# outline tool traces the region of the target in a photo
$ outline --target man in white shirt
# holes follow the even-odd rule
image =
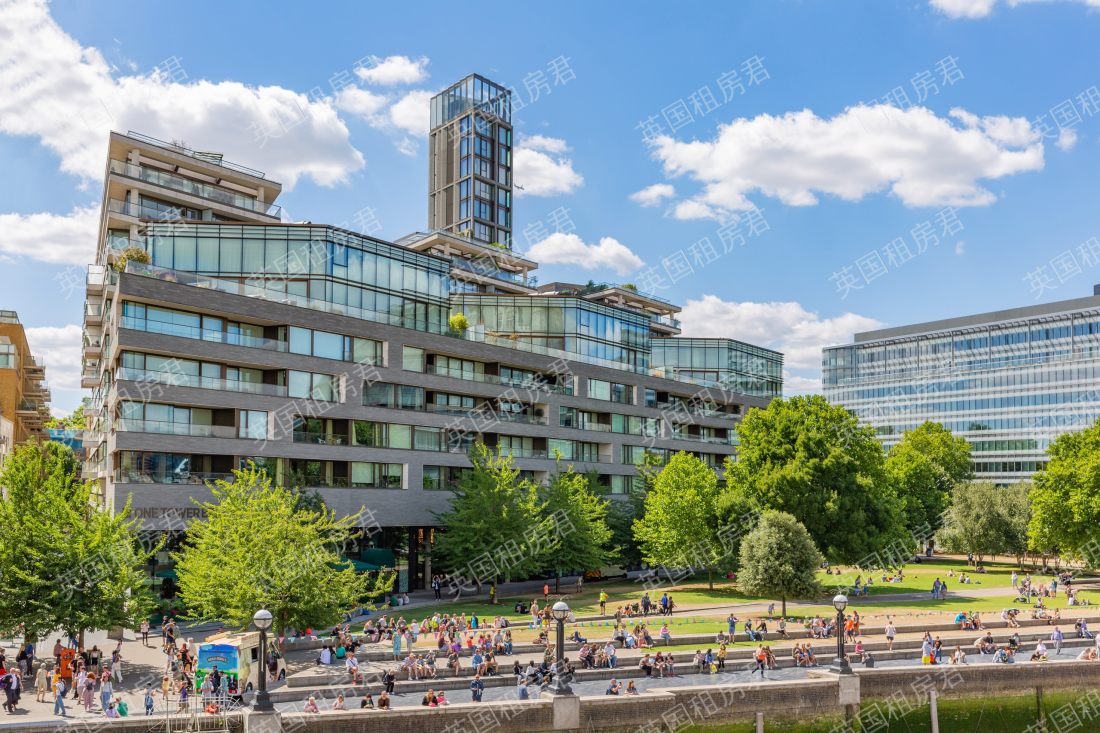
[[[359,664],[354,653],[349,653],[346,657],[345,665],[353,683],[359,683],[361,680],[359,670]]]

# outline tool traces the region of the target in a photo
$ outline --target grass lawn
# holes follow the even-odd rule
[[[881,625],[889,615],[899,622],[927,617],[942,621],[943,615],[966,611],[979,611],[992,620],[1003,608],[1016,606],[1027,617],[1028,605],[1012,603],[1011,572],[1016,566],[1009,562],[985,563],[988,573],[973,576],[974,584],[957,583],[958,572],[966,572],[965,559],[941,556],[905,567],[904,582],[883,584],[877,574],[869,596],[851,599],[850,608],[858,611],[868,624]],[[628,623],[645,622],[655,636],[663,623],[668,622],[673,637],[689,634],[715,634],[726,626],[724,620],[730,610],[713,607],[740,604],[766,605],[776,601],[742,594],[734,583],[721,579],[711,591],[704,579],[696,578],[668,589],[678,609],[672,619],[652,615],[647,619],[636,617]],[[514,612],[515,602],[543,601],[540,594],[535,599],[530,596],[502,596],[497,605],[489,605],[485,596],[408,609],[394,608],[380,609],[379,613],[422,619],[435,613],[477,615],[486,623],[499,614],[514,623],[513,635],[518,643],[533,638],[538,632],[527,628],[531,616]],[[579,618],[599,614],[598,593],[604,588],[609,594],[607,609],[610,615],[620,606],[638,601],[644,591],[641,583],[617,580],[604,583],[587,583],[579,595],[572,584],[562,584],[560,596],[551,592],[551,601],[563,598]],[[799,631],[798,619],[835,613],[826,602],[800,606],[789,601],[787,618],[793,620],[792,633]],[[838,587],[854,583],[857,574],[867,577],[866,572],[842,567],[840,575],[819,572],[819,578],[829,596]],[[892,597],[905,593],[928,594],[935,577],[948,581],[949,600],[920,599],[899,601]],[[609,636],[612,621],[585,621],[580,623],[581,633],[594,640]],[[1061,595],[1047,606],[1062,610],[1063,619],[1073,620],[1076,609],[1067,609],[1065,596]],[[967,596],[968,591],[998,588],[1004,592],[991,597]],[[765,614],[734,611],[741,620]],[[650,591],[650,596],[655,602],[664,590]],[[1037,582],[1049,581],[1048,576],[1034,576]],[[947,577],[947,571],[954,571],[954,577]]]
[[[998,697],[987,697],[938,701],[939,729],[941,733],[1002,733],[1006,731],[1024,731],[1039,720],[1034,692],[1025,695]],[[884,726],[882,719],[889,717],[884,703],[868,702],[861,706],[861,724],[853,724],[853,730],[880,733],[931,733],[931,711],[927,704],[898,717],[893,717]],[[811,722],[769,721],[765,718],[764,730],[769,733],[781,731],[789,733],[829,733],[837,729],[840,718],[821,718]],[[1065,705],[1079,702],[1085,693],[1070,691],[1043,694],[1042,707],[1047,719],[1048,730],[1055,730],[1050,716],[1053,711]],[[756,729],[751,722],[733,725],[697,726],[686,729],[692,733],[751,733]],[[1080,730],[1091,729],[1087,725]]]

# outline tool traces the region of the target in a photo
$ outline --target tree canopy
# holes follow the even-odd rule
[[[560,540],[548,516],[543,512],[537,483],[521,478],[509,454],[497,454],[482,443],[475,443],[470,452],[471,469],[463,474],[454,491],[449,510],[435,515],[444,532],[437,536],[435,554],[443,567],[451,571],[451,575],[474,584],[480,589],[483,583],[497,579],[522,578],[544,569],[550,554],[558,549]]]
[[[904,434],[901,441],[892,447],[886,459],[886,475],[902,503],[905,525],[910,532],[919,533],[924,528],[932,532],[940,527],[942,516],[949,504],[952,489],[961,482],[968,481],[972,476],[969,445],[964,438],[957,437],[939,423],[927,422]]]
[[[634,521],[634,533],[640,544],[643,559],[650,565],[676,569],[706,569],[712,588],[714,571],[729,567],[732,559],[723,538],[723,526],[718,513],[720,492],[715,471],[694,455],[681,451],[674,455],[657,475],[652,488],[646,495],[643,515]]]
[[[21,623],[31,639],[61,628],[81,635],[88,630],[122,627],[134,628],[156,605],[145,582],[145,569],[152,552],[143,551],[137,537],[138,520],[131,519],[129,502],[114,513],[99,504],[93,493],[93,484],[78,481],[79,464],[70,448],[59,443],[32,441],[17,447],[0,472],[0,523],[4,536],[0,549],[0,628],[11,629]]]
[[[373,578],[358,574],[343,551],[357,531],[361,513],[341,518],[326,509],[318,511],[301,506],[295,491],[273,485],[267,473],[250,464],[247,469],[234,471],[235,480],[211,483],[212,500],[195,503],[205,509],[206,518],[191,523],[180,551],[173,554],[179,579],[179,595],[186,609],[186,617],[195,620],[221,620],[231,626],[246,628],[257,610],[265,607],[274,617],[273,628],[277,634],[290,629],[322,628],[338,622],[352,608],[369,605],[368,600],[390,591],[394,575],[382,572]]]
[[[786,617],[786,602],[788,598],[811,599],[822,591],[815,573],[822,563],[822,557],[805,527],[789,513],[770,510],[764,512],[753,529],[742,538],[740,546],[740,564],[737,578],[739,589],[746,594],[781,599],[782,615]]]
[[[952,491],[950,504],[945,516],[944,524],[938,535],[938,541],[948,552],[973,553],[979,560],[989,555],[1010,554],[1021,560],[1027,549],[1026,529],[1029,517],[1028,485],[1022,483],[1002,488],[986,480],[957,484]]]
[[[608,502],[592,493],[589,487],[590,483],[587,475],[575,473],[571,464],[564,471],[558,470],[550,479],[547,486],[542,491],[542,512],[551,521],[553,529],[560,538],[557,550],[549,555],[552,568],[557,571],[555,587],[559,588],[562,571],[570,570],[584,571],[601,568],[610,558],[609,545],[612,534],[607,522]]]
[[[1039,551],[1055,551],[1065,556],[1080,558],[1087,547],[1098,540],[1097,529],[1100,525],[1100,419],[1095,424],[1082,431],[1060,435],[1048,447],[1049,459],[1044,469],[1037,472],[1033,477],[1034,484],[1030,495],[1033,511],[1029,528],[1029,537],[1032,548]]]
[[[736,462],[726,460],[726,477],[731,490],[723,501],[722,512],[726,519],[749,510],[761,511],[773,509],[790,513],[805,526],[824,557],[836,563],[853,564],[873,562],[876,553],[904,536],[900,502],[885,476],[883,452],[870,427],[859,427],[855,417],[839,406],[832,405],[819,395],[772,399],[767,408],[750,410],[739,427],[740,446]]]

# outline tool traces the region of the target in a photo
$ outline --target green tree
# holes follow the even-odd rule
[[[805,527],[789,513],[770,510],[764,512],[754,528],[741,540],[739,569],[737,578],[739,588],[746,594],[770,598],[779,597],[782,607],[781,615],[786,616],[786,599],[812,599],[822,591],[815,573],[822,563],[822,557]]]
[[[839,406],[831,405],[821,395],[773,399],[766,409],[750,409],[738,429],[740,446],[736,462],[726,461],[726,477],[731,490],[723,502],[722,515],[727,520],[748,511],[773,509],[790,513],[805,526],[824,557],[836,563],[855,564],[868,561],[876,553],[904,535],[899,501],[885,477],[883,452],[871,429],[859,426],[855,417]]]
[[[85,397],[69,416],[61,418],[51,417],[45,424],[46,429],[58,429],[81,430],[87,428],[85,411],[91,404],[91,398]]]
[[[350,608],[368,605],[367,600],[390,592],[393,574],[360,575],[343,556],[344,547],[358,531],[357,526],[363,512],[338,519],[334,512],[301,508],[293,491],[273,485],[267,473],[250,464],[247,469],[234,471],[235,481],[220,480],[211,485],[212,500],[195,503],[205,510],[206,518],[191,523],[180,551],[173,554],[179,577],[179,595],[190,619],[203,621],[220,620],[233,627],[246,628],[256,610],[266,608],[273,614],[276,635],[291,629],[322,628],[338,622]]]
[[[942,515],[949,505],[951,492],[955,485],[971,479],[970,447],[965,439],[955,436],[940,423],[926,422],[911,431],[907,431],[900,442],[892,447],[886,459],[886,473],[889,481],[902,502],[906,528],[914,533],[925,527],[933,531],[940,527]]]
[[[1055,551],[1066,557],[1079,558],[1084,547],[1097,539],[1097,529],[1100,525],[1100,419],[1095,424],[1080,432],[1063,434],[1054,440],[1048,448],[1049,459],[1044,469],[1034,475],[1030,497],[1033,511],[1029,527],[1029,536],[1032,549],[1040,551]]]
[[[552,530],[560,539],[557,551],[553,552],[550,557],[555,574],[555,592],[560,592],[560,576],[566,570],[584,571],[598,568],[607,563],[610,553],[608,549],[612,533],[607,523],[608,502],[590,491],[590,480],[588,476],[576,473],[571,465],[561,472],[560,468],[550,479],[547,486],[542,490],[542,512],[550,522]]]
[[[722,540],[718,509],[720,492],[715,471],[694,455],[683,451],[673,456],[656,477],[653,487],[645,497],[643,515],[634,522],[634,533],[640,544],[643,560],[651,565],[673,568],[706,568],[709,586],[713,589],[713,572],[730,566],[730,559]]]
[[[607,521],[612,533],[612,551],[619,564],[626,568],[637,568],[643,563],[640,544],[633,531],[633,523],[643,515],[646,496],[652,488],[661,467],[661,458],[648,452],[637,469],[637,480],[628,480],[626,494],[612,498],[608,513]]]
[[[985,481],[976,481],[957,485],[952,491],[950,505],[944,517],[945,521],[937,537],[939,542],[948,552],[973,553],[980,562],[986,555],[1013,554],[1021,562],[1027,546],[1023,532],[1029,519],[1028,487],[1024,485],[1001,487]]]
[[[560,542],[542,508],[537,484],[520,477],[510,455],[496,453],[481,443],[475,443],[470,452],[471,470],[464,472],[456,488],[448,511],[435,514],[444,531],[437,536],[433,558],[438,558],[442,566],[455,575],[476,583],[479,593],[484,582],[502,578],[525,577],[543,569],[552,553],[558,550]]]
[[[0,543],[0,628],[10,629],[22,623],[28,636],[34,638],[60,628],[76,633],[82,640],[85,630],[135,627],[156,605],[144,581],[146,563],[159,546],[143,552],[137,536],[138,520],[131,519],[129,502],[116,513],[100,506],[93,496],[93,484],[78,481],[79,464],[71,449],[59,443],[31,441],[16,448],[0,474],[0,524],[5,538]]]

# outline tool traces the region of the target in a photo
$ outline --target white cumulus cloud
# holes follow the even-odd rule
[[[566,264],[575,265],[587,270],[610,269],[620,275],[625,275],[640,268],[644,263],[633,251],[612,237],[602,237],[597,244],[586,244],[577,234],[556,232],[531,247],[526,256],[545,264]]]
[[[1078,136],[1075,130],[1068,128],[1061,130],[1057,139],[1056,144],[1059,149],[1065,152],[1072,150],[1076,145],[1078,141]]]
[[[99,219],[99,205],[79,207],[66,214],[39,213],[27,214],[0,214],[0,253],[17,257],[24,257],[54,264],[78,265],[82,266],[94,261]]]
[[[983,18],[989,16],[998,4],[1000,0],[930,0],[930,6],[951,18]],[[1053,0],[1008,0],[1004,4],[1010,7],[1037,2],[1049,2]],[[1067,0],[1067,1],[1085,5],[1091,8],[1100,8],[1100,0]]]
[[[569,148],[564,140],[538,135],[520,139],[514,151],[514,180],[517,196],[550,196],[572,193],[584,183],[583,177],[574,170],[572,160],[565,156]]]
[[[82,326],[75,324],[69,324],[64,326],[30,327],[26,329],[26,335],[32,353],[44,361],[46,368],[46,377],[52,389],[71,390],[80,390],[80,374],[82,355]]]
[[[630,195],[631,200],[645,207],[651,207],[659,205],[662,200],[675,196],[675,190],[672,185],[665,183],[658,183],[647,187]]]
[[[657,139],[653,152],[669,177],[687,176],[701,183],[702,191],[691,199],[721,212],[752,209],[751,194],[769,196],[791,206],[815,205],[821,193],[854,202],[876,192],[889,191],[908,206],[970,206],[990,204],[996,198],[980,181],[1043,168],[1043,147],[1038,134],[1024,118],[981,117],[956,109],[946,118],[920,106],[904,110],[888,105],[858,105],[830,118],[821,118],[809,109],[777,116],[767,114],[722,125],[714,140],[683,142],[664,136]]]
[[[387,86],[418,83],[427,77],[427,68],[429,60],[426,56],[415,59],[400,55],[395,55],[383,58],[374,55],[369,58],[370,64],[362,66],[356,70],[356,74],[367,83]]]
[[[370,119],[381,112],[386,106],[389,100],[385,95],[372,92],[353,85],[349,85],[339,90],[335,98],[335,102],[337,109],[343,112],[366,119]]]
[[[259,169],[291,189],[300,177],[309,177],[322,186],[338,184],[365,165],[362,154],[350,144],[348,130],[329,100],[310,100],[306,95],[277,86],[255,87],[232,81],[216,82],[186,78],[186,59],[176,59],[171,71],[119,76],[98,48],[83,47],[53,21],[45,0],[10,0],[0,5],[0,133],[35,138],[59,157],[61,170],[91,181],[102,177],[107,134],[111,130],[133,130],[164,139],[187,141],[203,149],[214,150]]]

